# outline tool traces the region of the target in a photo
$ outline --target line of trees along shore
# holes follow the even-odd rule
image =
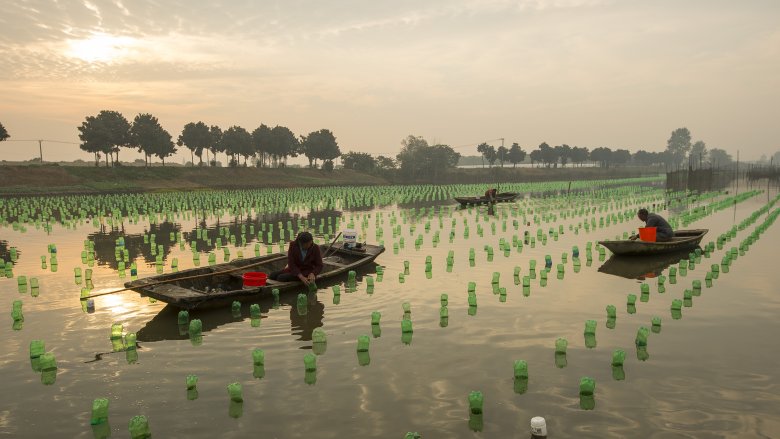
[[[218,153],[225,153],[229,166],[247,166],[249,159],[253,159],[252,165],[260,167],[278,167],[286,165],[288,157],[306,156],[311,167],[317,167],[322,159],[324,168],[332,170],[333,160],[342,155],[334,134],[326,129],[312,132],[305,136],[296,136],[289,128],[282,126],[270,127],[262,124],[251,132],[240,126],[231,126],[223,131],[219,126],[206,124],[201,121],[187,123],[175,142],[170,134],[160,124],[156,117],[144,113],[137,115],[131,123],[120,112],[104,110],[94,116],[88,116],[78,129],[81,149],[94,155],[96,167],[103,157],[107,167],[119,165],[119,153],[122,148],[136,149],[144,154],[146,166],[151,164],[152,157],[156,155],[165,165],[165,159],[176,153],[181,146],[190,150],[192,164],[197,156],[199,165],[204,166],[203,156],[205,152],[207,165],[216,166]]]
[[[450,146],[441,144],[430,145],[423,137],[410,135],[401,141],[402,151],[394,157],[372,155],[362,152],[349,152],[342,154],[335,136],[329,129],[323,129],[297,137],[288,127],[260,125],[251,132],[242,127],[235,125],[223,130],[219,126],[207,124],[201,121],[187,123],[175,141],[154,116],[147,113],[138,114],[131,123],[118,111],[103,110],[94,116],[87,116],[78,128],[81,149],[94,155],[96,167],[104,158],[106,166],[120,165],[119,154],[122,148],[135,149],[144,154],[144,165],[150,165],[153,157],[158,157],[165,166],[165,159],[175,154],[180,146],[190,150],[192,163],[201,166],[218,166],[217,154],[225,154],[229,166],[283,167],[290,157],[305,156],[311,168],[333,169],[333,161],[340,157],[344,168],[389,175],[390,171],[404,178],[436,177],[459,164],[464,159],[475,165],[475,158],[484,166],[501,166],[525,163],[552,168],[593,164],[606,168],[630,164],[642,166],[663,166],[669,169],[685,167],[726,167],[734,161],[730,153],[720,148],[709,149],[703,140],[693,141],[690,131],[686,127],[673,130],[663,152],[654,152],[640,149],[632,153],[627,149],[612,149],[608,147],[588,148],[564,144],[552,146],[543,141],[536,149],[527,152],[516,142],[508,148],[481,143],[476,147],[479,157],[463,157]],[[0,122],[0,141],[6,140],[11,136]],[[772,159],[780,163],[780,151]]]
[[[571,146],[566,144],[551,146],[544,142],[528,154],[515,142],[509,149],[502,146],[496,148],[486,143],[476,146],[482,165],[495,166],[497,161],[502,168],[506,162],[515,166],[528,160],[532,165],[536,164],[547,167],[564,167],[568,164],[581,166],[585,163],[594,163],[604,167],[631,164],[645,166],[664,166],[668,168],[677,168],[687,166],[696,167],[711,166],[716,167],[730,165],[733,161],[731,155],[723,149],[715,148],[708,150],[705,142],[700,140],[693,142],[688,128],[678,128],[672,132],[665,150],[661,152],[653,152],[640,149],[633,153],[626,149],[612,149],[608,147],[598,147],[591,150],[585,147]]]

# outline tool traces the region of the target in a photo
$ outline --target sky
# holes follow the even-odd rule
[[[261,124],[282,125],[301,135],[327,127],[334,133],[342,150],[395,156],[404,137],[411,134],[452,146],[463,155],[476,155],[476,144],[486,141],[496,146],[517,142],[528,151],[541,144],[662,150],[673,129],[687,126],[695,139],[750,160],[780,150],[780,126],[777,105],[780,100],[780,0],[471,0],[321,1],[0,0],[0,120],[16,142],[0,142],[0,157],[8,161],[37,157],[38,143],[18,140],[48,139],[66,143],[44,142],[44,160],[92,159],[78,148],[78,127],[87,116],[114,109],[131,121],[138,113],[153,113],[176,140],[186,122],[202,121],[226,128],[236,124],[251,131]],[[119,155],[124,160],[141,156],[128,150]],[[174,160],[190,159],[186,147]]]

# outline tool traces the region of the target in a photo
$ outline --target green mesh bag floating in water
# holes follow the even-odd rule
[[[188,311],[184,310],[178,312],[178,324],[181,325],[185,325],[189,323],[189,315]],[[113,339],[113,335],[112,333],[112,337]]]
[[[104,423],[108,421],[108,416],[109,400],[105,398],[98,398],[94,400],[93,399],[91,416],[90,423],[92,425],[96,425]]]
[[[374,325],[378,325],[380,324],[381,314],[379,311],[373,311],[371,314],[371,324]]]
[[[132,439],[147,439],[151,438],[151,432],[149,427],[147,418],[143,415],[139,415],[132,418],[129,423],[129,429],[130,435]]]
[[[198,380],[198,378],[196,375],[190,374],[191,375],[187,375],[185,381],[187,390],[192,390],[196,388]]]
[[[483,406],[484,398],[482,393],[478,391],[472,391],[468,396],[469,407],[471,414],[479,414],[483,413]]]
[[[579,392],[581,396],[590,396],[594,394],[595,390],[595,380],[589,377],[582,377],[580,381]]]
[[[323,343],[327,342],[327,339],[326,334],[323,328],[319,327],[313,330],[312,335],[312,341],[315,343]]]
[[[189,326],[189,333],[191,337],[199,336],[202,332],[202,323],[200,319],[194,319],[190,321]]]
[[[606,309],[607,313],[607,317],[610,319],[615,319],[616,317],[616,307],[613,305],[607,305]]]
[[[597,324],[598,323],[594,320],[586,320],[585,325],[584,334],[589,335],[595,335]]]
[[[240,383],[235,382],[227,385],[227,390],[231,401],[238,402],[243,402],[242,387]]]
[[[628,294],[627,299],[627,304],[630,305],[635,305],[636,303],[637,296],[633,294]]]
[[[369,336],[365,335],[360,335],[357,339],[357,351],[360,352],[368,352],[369,348],[370,340]]]
[[[405,334],[411,333],[413,332],[411,320],[402,320],[401,323],[402,333],[407,333]]]
[[[648,328],[644,327],[640,327],[637,332],[635,343],[638,346],[647,346],[647,342],[648,338],[650,332]]]
[[[252,351],[252,357],[254,366],[255,365],[264,365],[264,351],[258,348],[257,348]]]
[[[233,301],[231,305],[231,311],[234,313],[240,313],[241,309],[241,303],[238,301]]]
[[[45,353],[45,346],[44,341],[40,340],[31,340],[29,350],[30,358],[38,358]]]
[[[567,350],[568,342],[565,338],[557,338],[555,342],[555,353],[558,354],[565,354]]]
[[[617,349],[613,351],[612,356],[612,366],[622,366],[624,363],[626,355],[625,351],[621,349]]]
[[[260,305],[258,304],[253,304],[251,305],[250,306],[250,317],[254,319],[257,319],[261,317],[261,312]]]
[[[519,379],[526,378],[527,380],[528,376],[528,363],[524,360],[516,360],[513,365],[514,374],[514,378]]]
[[[307,353],[304,357],[304,361],[305,371],[310,372],[316,371],[317,367],[316,364],[316,356],[312,353]]]

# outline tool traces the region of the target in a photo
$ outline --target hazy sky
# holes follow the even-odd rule
[[[14,139],[51,139],[78,143],[77,128],[86,117],[105,109],[121,111],[130,121],[139,112],[151,112],[176,139],[185,123],[199,120],[224,127],[237,124],[251,131],[261,123],[287,126],[299,135],[323,128],[332,129],[343,151],[396,154],[401,139],[410,133],[453,146],[462,154],[476,154],[475,144],[502,137],[529,150],[542,143],[661,150],[673,129],[684,126],[709,146],[741,151],[741,157],[751,160],[780,149],[780,0],[689,0],[550,0],[280,1],[50,0],[46,1],[0,0],[0,119]],[[44,159],[92,158],[75,145],[44,143]],[[37,143],[2,142],[0,158],[27,159],[37,155]]]

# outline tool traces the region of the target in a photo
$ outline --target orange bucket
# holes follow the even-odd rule
[[[639,229],[639,236],[640,240],[648,242],[656,242],[656,227],[644,227]]]
[[[246,288],[246,286],[265,286],[267,279],[267,274],[263,272],[248,272],[243,274],[243,284]]]

